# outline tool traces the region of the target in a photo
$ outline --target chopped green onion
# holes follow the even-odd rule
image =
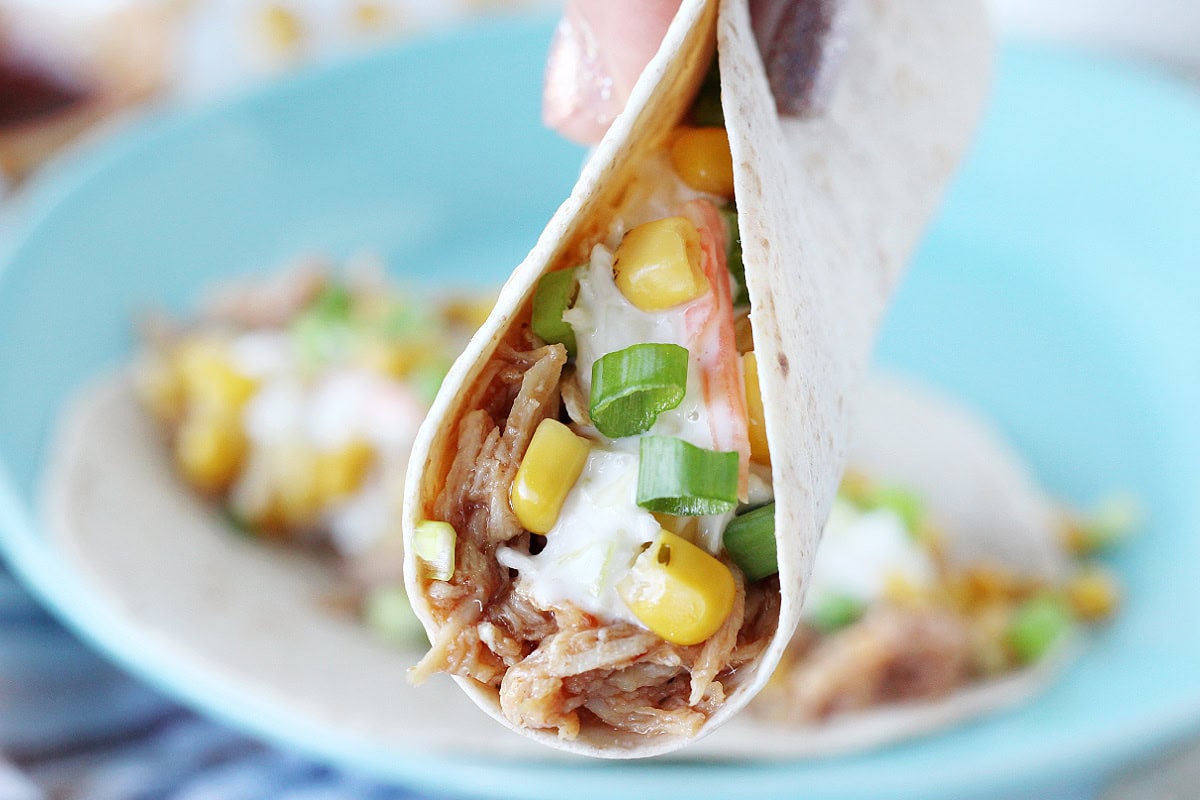
[[[736,290],[732,299],[735,306],[748,305],[750,301],[746,284],[745,272],[737,211],[733,204],[719,209],[726,225],[728,236],[726,243],[727,266],[736,283]]]
[[[427,520],[423,520],[416,525],[412,542],[415,554],[424,567],[426,575],[433,580],[446,581],[452,579],[455,569],[455,551],[457,535],[453,526],[446,522]]]
[[[347,288],[339,284],[329,284],[305,310],[294,319],[290,327],[302,362],[308,368],[315,369],[327,363],[342,360],[354,348],[358,336],[351,319],[352,296]]]
[[[230,507],[226,506],[221,508],[220,515],[225,522],[237,533],[246,537],[252,537],[256,535],[256,532],[251,524],[242,514]]]
[[[638,505],[651,511],[677,516],[694,516],[722,514],[734,509],[737,504],[738,476],[738,454],[734,452],[719,452],[700,448],[680,439],[660,436],[646,436],[641,439],[637,499]]]
[[[423,628],[414,612],[402,586],[387,586],[374,589],[365,597],[363,605],[363,617],[368,628],[387,643],[400,646],[409,645],[419,646],[427,643]]]
[[[1068,604],[1062,598],[1045,592],[1026,600],[1016,611],[1008,630],[1008,645],[1020,663],[1031,663],[1041,658],[1072,625],[1072,615]]]
[[[1084,554],[1090,554],[1105,550],[1129,536],[1130,532],[1137,526],[1140,515],[1140,510],[1136,500],[1127,495],[1118,495],[1104,499],[1078,526],[1079,540],[1077,549]]]
[[[691,123],[698,127],[724,127],[725,123],[721,101],[720,77],[718,59],[714,56],[691,109]]]
[[[727,526],[723,535],[723,544],[730,557],[744,573],[748,581],[753,582],[777,573],[778,569],[775,533],[775,505],[773,502],[735,517]]]
[[[924,515],[924,507],[920,498],[912,491],[897,486],[886,486],[877,489],[870,494],[869,505],[872,509],[886,509],[891,511],[899,517],[910,534],[917,534],[920,530]]]
[[[865,605],[857,599],[844,595],[835,594],[811,599],[814,604],[811,614],[806,618],[809,625],[821,632],[828,633],[845,627],[859,620],[865,611]]]
[[[840,495],[863,511],[885,509],[897,515],[909,533],[913,535],[920,533],[925,515],[924,503],[916,493],[904,487],[895,485],[881,486],[844,482],[839,491]]]
[[[589,412],[592,422],[601,433],[613,439],[643,433],[652,427],[659,414],[678,406],[686,393],[688,362],[688,350],[678,345],[663,343],[642,343],[604,355],[592,364]]]
[[[349,318],[353,302],[353,298],[347,287],[339,283],[331,283],[325,287],[306,309],[305,313],[317,315],[330,320],[345,320]]]
[[[576,352],[576,339],[573,327],[563,319],[563,315],[571,306],[575,300],[578,288],[576,277],[577,267],[546,273],[538,282],[534,295],[531,326],[534,333],[548,343],[562,343],[566,348],[568,356],[574,356]]]
[[[436,318],[430,314],[427,308],[397,301],[392,307],[388,308],[376,324],[378,332],[387,339],[400,343],[410,343],[427,335],[437,326]]]

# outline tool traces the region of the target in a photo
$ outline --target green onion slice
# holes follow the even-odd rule
[[[363,600],[363,616],[368,628],[387,643],[399,646],[428,644],[423,628],[411,606],[404,590],[403,586],[386,586],[371,590]]]
[[[651,428],[660,413],[678,407],[686,392],[688,364],[688,350],[678,345],[663,343],[642,343],[605,355],[593,362],[589,411],[592,422],[601,433],[613,439],[643,433]]]
[[[893,486],[886,486],[876,489],[871,495],[871,507],[875,509],[886,509],[896,514],[901,520],[910,534],[915,535],[920,533],[924,516],[924,505],[918,495],[914,492],[901,487]]]
[[[865,611],[864,604],[854,598],[844,595],[834,594],[812,599],[814,605],[807,619],[807,623],[821,632],[828,633],[845,627],[859,620]]]
[[[452,579],[455,569],[455,552],[457,535],[453,526],[447,522],[424,520],[415,525],[413,540],[414,552],[424,568],[426,575],[433,580],[446,581]]]
[[[734,306],[749,305],[750,301],[746,284],[745,271],[738,219],[738,212],[732,204],[718,209],[725,222],[728,234],[726,245],[727,268],[734,278],[736,288],[732,300]]]
[[[1053,594],[1043,593],[1026,600],[1016,611],[1008,631],[1008,645],[1020,663],[1027,664],[1037,661],[1049,651],[1071,627],[1072,617],[1070,609],[1065,600]]]
[[[354,349],[357,335],[352,318],[353,297],[345,286],[335,283],[329,285],[315,298],[311,304],[292,320],[290,328],[302,362],[306,368],[316,369],[325,364],[343,359]]]
[[[348,288],[338,283],[328,284],[306,309],[306,313],[317,315],[329,320],[345,321],[349,319],[353,302],[353,298]]]
[[[678,516],[693,516],[721,514],[733,510],[737,504],[738,476],[738,454],[734,452],[719,452],[700,448],[674,437],[646,436],[641,439],[637,499],[638,505],[651,511]]]
[[[1136,500],[1129,496],[1119,495],[1104,499],[1097,508],[1082,521],[1078,527],[1080,548],[1085,555],[1102,551],[1127,538],[1138,525],[1140,511]]]
[[[542,276],[537,285],[533,300],[531,328],[535,334],[548,343],[562,343],[566,348],[568,355],[573,357],[576,353],[576,339],[573,327],[563,319],[564,312],[568,310],[576,299],[578,288],[576,277],[577,267],[547,273]]]
[[[725,550],[745,575],[748,581],[753,582],[777,573],[778,569],[775,533],[775,503],[771,503],[735,517],[724,530],[723,539]]]

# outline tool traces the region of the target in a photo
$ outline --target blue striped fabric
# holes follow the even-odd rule
[[[393,787],[381,786],[264,745],[189,712],[127,676],[97,656],[50,618],[7,572],[0,571],[0,747],[6,760],[0,760],[0,797],[4,800],[167,800],[263,800],[282,796],[294,800],[421,800],[424,796]]]

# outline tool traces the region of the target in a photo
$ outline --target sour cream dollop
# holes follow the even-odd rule
[[[650,513],[636,504],[638,461],[636,453],[594,448],[589,455],[579,479],[568,495],[555,525],[546,535],[546,547],[536,555],[527,555],[508,548],[498,551],[497,557],[502,565],[518,570],[523,587],[540,606],[547,607],[566,602],[607,621],[621,620],[641,625],[619,596],[617,586],[645,544],[652,542],[661,527]]]
[[[899,515],[886,508],[862,510],[840,497],[835,501],[818,548],[801,617],[811,620],[825,601],[835,598],[851,599],[865,606],[880,600],[885,594],[889,581],[900,580],[917,589],[930,588],[936,580],[935,566],[929,555],[913,538]]]

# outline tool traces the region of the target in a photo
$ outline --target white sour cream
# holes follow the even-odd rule
[[[684,316],[690,304],[655,312],[643,311],[628,301],[613,280],[613,253],[603,245],[595,245],[590,262],[580,273],[578,297],[573,307],[562,316],[573,327],[577,343],[577,372],[582,387],[590,398],[592,368],[595,361],[607,354],[641,343],[660,343],[675,344],[690,350]],[[677,437],[699,447],[710,449],[714,447],[709,418],[710,412],[703,399],[700,370],[694,358],[690,357],[686,393],[679,406],[661,414],[647,434]],[[637,452],[638,437],[627,437],[614,443],[616,447]]]
[[[811,619],[826,599],[848,597],[866,606],[882,598],[889,581],[899,579],[918,589],[931,588],[936,578],[935,566],[929,555],[915,542],[898,515],[889,509],[861,510],[841,498],[835,501],[818,547],[807,596],[801,614],[803,619]]]
[[[652,542],[661,527],[653,516],[635,503],[639,459],[635,453],[594,448],[589,455],[580,478],[568,495],[555,525],[546,535],[546,546],[539,554],[531,556],[509,549],[501,549],[496,556],[502,565],[519,570],[521,583],[535,601],[544,608],[566,602],[608,621],[621,620],[641,625],[618,595],[617,586],[645,544]]]

